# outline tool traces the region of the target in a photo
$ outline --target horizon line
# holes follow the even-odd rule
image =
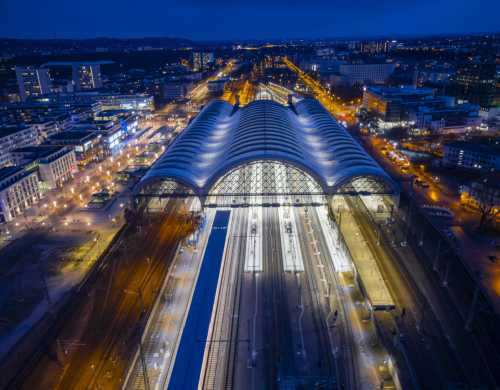
[[[55,41],[59,40],[66,41],[88,41],[101,39],[120,40],[125,40],[129,39],[133,40],[148,39],[165,39],[189,41],[195,43],[220,43],[247,42],[251,42],[302,41],[335,40],[352,40],[375,39],[403,39],[425,37],[425,38],[453,36],[471,36],[494,35],[500,35],[500,30],[495,31],[457,32],[424,33],[420,34],[382,34],[350,36],[349,35],[329,36],[308,37],[268,38],[244,38],[222,39],[196,39],[177,36],[141,35],[133,36],[108,36],[78,37],[38,37],[40,38],[28,37],[0,36],[0,41],[8,40],[29,41]]]

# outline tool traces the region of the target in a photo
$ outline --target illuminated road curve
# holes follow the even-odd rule
[[[339,120],[344,121],[350,124],[354,124],[356,120],[355,115],[355,108],[351,106],[346,106],[345,103],[340,103],[334,100],[334,98],[329,91],[316,80],[307,74],[287,58],[283,59],[285,64],[291,70],[297,74],[298,76],[304,83],[314,94],[317,99]]]

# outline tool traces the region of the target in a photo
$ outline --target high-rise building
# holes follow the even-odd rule
[[[203,54],[203,62],[204,66],[206,66],[214,63],[215,60],[214,55],[212,52],[206,52],[204,53]]]
[[[88,63],[76,63],[72,65],[72,80],[76,90],[84,90],[97,89],[102,87],[102,83],[101,74],[100,64]]]
[[[72,76],[69,84],[64,88],[69,92],[98,89],[102,87],[101,68],[102,65],[112,64],[112,61],[52,61],[46,63],[41,66],[41,69],[49,69],[70,67]]]
[[[495,78],[496,68],[495,64],[472,63],[459,67],[453,79],[454,83],[454,93],[458,98],[466,100],[471,103],[478,104],[483,107],[489,107],[493,105],[496,91],[496,82]]]
[[[192,56],[193,68],[194,71],[202,71],[207,69],[209,65],[213,63],[214,61],[214,54],[211,52],[193,52]]]
[[[16,66],[15,69],[19,90],[21,100],[24,101],[28,98],[34,96],[40,96],[44,94],[50,93],[50,78],[48,69],[44,68],[37,68],[30,66],[22,67],[24,66]]]
[[[385,53],[389,50],[390,42],[385,40],[383,41],[376,41],[362,42],[361,45],[361,52],[365,53],[376,54]]]
[[[194,71],[198,71],[202,69],[202,53],[200,52],[193,52],[192,55],[192,61],[193,69]]]

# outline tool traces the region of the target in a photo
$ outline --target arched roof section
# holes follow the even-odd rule
[[[296,104],[294,109],[270,100],[257,100],[243,107],[237,109],[225,101],[215,100],[208,104],[176,139],[142,179],[141,186],[163,178],[177,181],[191,188],[198,194],[208,194],[211,186],[221,177],[236,166],[260,160],[275,160],[290,164],[310,174],[327,193],[334,193],[344,184],[355,178],[367,176],[383,181],[394,193],[398,192],[397,186],[392,180],[345,129],[315,99],[304,99]]]

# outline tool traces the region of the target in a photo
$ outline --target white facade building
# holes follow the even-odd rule
[[[21,167],[6,167],[0,169],[0,222],[7,222],[11,221],[16,217],[23,214],[29,208],[35,204],[41,199],[41,195],[38,177],[36,170],[27,170]]]
[[[76,157],[73,148],[61,146],[35,146],[17,149],[11,152],[13,162],[17,165],[28,165],[31,167],[38,167],[39,179],[41,182],[41,188],[42,192],[51,189],[61,187],[67,182],[71,180],[77,169]]]
[[[0,128],[0,168],[11,164],[11,159],[10,152],[15,149],[38,144],[39,141],[36,130],[31,126],[5,126]]]
[[[15,69],[19,90],[19,94],[22,101],[23,101],[30,97],[40,96],[45,94],[50,93],[51,83],[50,81],[49,70],[44,68],[24,67],[16,66]]]

